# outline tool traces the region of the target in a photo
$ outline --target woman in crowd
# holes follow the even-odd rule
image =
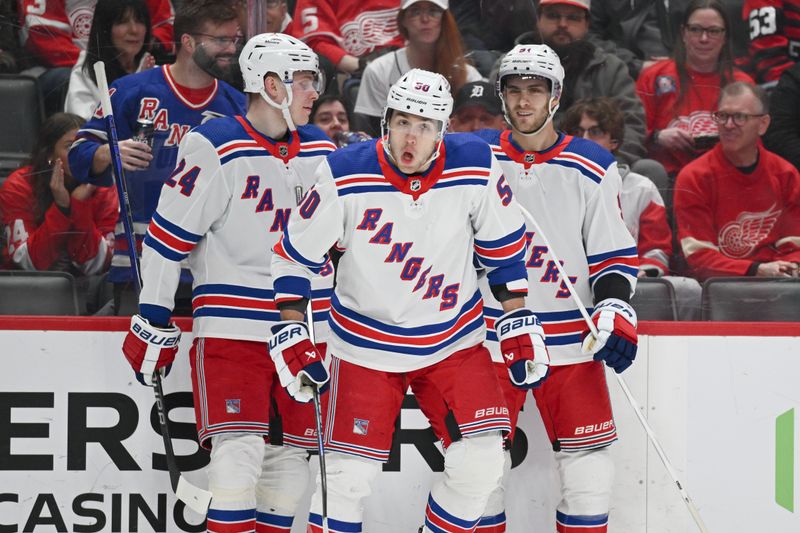
[[[637,83],[637,91],[644,105],[646,113],[649,155],[663,164],[671,178],[687,163],[712,147],[718,141],[718,129],[710,114],[716,110],[721,87],[732,81],[753,81],[747,75],[735,67],[731,47],[730,23],[723,4],[718,0],[692,0],[686,9],[671,59],[660,61],[642,71]]]
[[[71,73],[69,88],[65,104],[65,111],[79,115],[86,119],[90,118],[99,100],[99,91],[97,87],[94,66],[97,61],[104,61],[109,86],[117,78],[151,67],[155,64],[153,57],[148,51],[151,40],[151,26],[150,17],[144,0],[98,0],[95,9],[87,49],[81,53]]]
[[[364,71],[355,106],[355,114],[366,116],[367,133],[377,136],[380,132],[380,119],[384,109],[389,88],[413,67],[443,74],[450,84],[454,96],[464,83],[482,80],[480,73],[465,61],[461,37],[447,0],[402,0],[397,22],[400,33],[406,40],[406,46],[393,52],[382,55],[368,64]]]
[[[0,267],[27,270],[57,270],[86,275],[100,273],[108,267],[113,249],[113,233],[118,211],[118,200],[113,188],[99,188],[88,184],[78,185],[69,171],[67,152],[84,120],[75,114],[56,113],[42,124],[37,142],[28,164],[11,174],[0,189],[0,221],[4,237]]]

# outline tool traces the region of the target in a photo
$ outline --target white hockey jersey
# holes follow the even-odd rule
[[[568,275],[587,311],[591,314],[593,304],[592,287],[599,278],[610,273],[622,274],[635,287],[638,264],[636,244],[622,219],[619,201],[621,181],[616,162],[610,153],[593,142],[561,134],[553,147],[543,152],[526,152],[513,142],[510,131],[481,130],[475,133],[490,144],[518,201],[537,221]],[[587,326],[560,275],[544,241],[535,234],[532,223],[526,221],[528,245],[526,260],[529,284],[527,307],[533,310],[542,322],[552,366],[590,361],[593,357],[580,352],[581,334]],[[493,359],[501,361],[494,326],[494,320],[502,314],[501,306],[493,297],[486,282],[482,282],[481,291],[486,302],[487,336]]]
[[[506,283],[510,290],[523,296],[527,287],[524,264],[525,224],[496,159],[487,145],[469,134],[447,134],[439,156],[426,173],[406,177],[387,161],[381,139],[355,144],[331,154],[317,171],[317,182],[289,224],[272,257],[277,298],[292,299],[303,293],[305,280],[326,262],[325,254],[333,245],[343,253],[337,267],[337,282],[331,302],[329,352],[344,360],[370,368],[392,372],[404,372],[423,368],[442,360],[454,352],[481,343],[485,337],[483,307],[472,257],[485,266],[492,284]]]
[[[146,318],[165,324],[172,309],[180,272],[180,261],[187,257],[193,277],[193,328],[195,336],[264,341],[270,336],[269,324],[280,319],[275,305],[270,260],[271,252],[302,196],[313,185],[315,169],[336,146],[316,126],[302,126],[284,142],[277,142],[258,133],[243,116],[214,119],[192,130],[181,142],[175,170],[165,184],[144,241],[142,259],[143,290],[140,296],[140,310]],[[322,267],[312,283],[317,338],[324,342],[327,336],[327,321],[333,277],[333,268],[329,264]]]

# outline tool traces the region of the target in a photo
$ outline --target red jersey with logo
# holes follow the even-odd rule
[[[53,202],[47,209],[41,222],[36,219],[36,196],[31,166],[26,166],[12,173],[0,189],[0,221],[3,227],[4,241],[2,252],[2,268],[18,268],[24,270],[68,270],[72,267],[85,274],[93,274],[103,271],[109,264],[113,248],[113,229],[117,218],[118,202],[115,190],[109,187],[97,188],[92,196],[84,201],[71,198],[69,214],[65,215]]]
[[[349,0],[298,0],[291,30],[293,35],[303,40],[318,53],[328,58],[336,66],[346,54],[358,57],[363,56],[379,48],[391,46],[400,48],[405,44],[397,29],[397,17],[399,10],[399,0],[372,0],[356,2]]]
[[[636,82],[637,92],[644,105],[646,117],[648,138],[652,138],[653,131],[676,127],[690,133],[693,138],[709,136],[714,137],[718,136],[718,129],[710,114],[716,110],[721,86],[726,84],[717,73],[704,73],[688,70],[690,86],[679,103],[678,99],[681,89],[677,70],[674,60],[670,59],[659,62],[644,70]],[[651,143],[648,147],[650,156],[663,164],[670,175],[677,173],[680,169],[708,149],[699,149],[691,152],[670,150]],[[749,76],[738,69],[733,70],[733,81],[754,82]]]
[[[717,147],[690,164],[678,174],[675,189],[674,210],[678,225],[678,234],[683,253],[695,275],[700,279],[716,276],[743,276],[755,262],[769,262],[777,260],[800,262],[800,175],[792,165],[777,155],[759,146],[759,160],[756,168],[751,174],[744,174],[726,159],[721,147]]]
[[[80,51],[86,49],[97,0],[18,0],[22,45],[47,67],[73,66],[77,61]],[[165,50],[173,50],[173,25],[174,13],[170,0],[145,0],[150,16],[153,37],[165,46]]]

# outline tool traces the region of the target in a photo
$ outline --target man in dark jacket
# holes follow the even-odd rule
[[[800,170],[800,108],[796,105],[800,97],[800,62],[783,72],[770,97],[770,112],[771,122],[769,128],[763,138],[763,142],[767,149],[776,153]]]
[[[583,98],[607,96],[616,100],[625,117],[625,140],[619,151],[619,156],[631,165],[644,156],[645,118],[643,106],[636,93],[634,81],[629,74],[627,65],[618,57],[606,53],[588,40],[590,0],[540,0],[538,30],[544,43],[554,49],[559,56],[565,69],[565,81],[559,112],[555,116],[557,128],[565,112],[574,101]]]

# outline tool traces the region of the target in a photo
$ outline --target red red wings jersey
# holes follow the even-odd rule
[[[317,52],[325,56],[337,65],[346,53],[360,58],[378,48],[389,46],[402,47],[404,42],[398,32],[397,19],[399,8],[399,0],[373,0],[356,2],[351,0],[298,0],[292,27],[293,34],[304,41]]]
[[[749,61],[751,69],[758,83],[773,82],[778,80],[783,71],[795,64],[800,58],[800,0],[745,0],[741,17],[749,24],[750,32]]]
[[[95,7],[97,0],[18,0],[22,44],[45,65],[50,67],[73,66],[77,61],[80,51],[85,49],[91,27]],[[174,14],[170,0],[145,0],[150,15],[153,36],[169,50],[173,49],[173,22]]]
[[[620,197],[623,218],[626,226],[636,241],[639,258],[640,269],[655,269],[661,276],[669,273],[669,259],[672,253],[672,233],[667,218],[664,202],[655,184],[645,176],[629,171],[628,167],[622,165],[619,170],[622,177],[622,189]]]
[[[656,130],[677,127],[690,133],[693,137],[718,135],[717,125],[710,116],[716,108],[722,82],[718,74],[688,71],[691,85],[679,105],[678,96],[681,90],[676,66],[674,60],[670,59],[656,63],[642,72],[636,83],[637,93],[642,101],[645,109],[648,137]],[[701,151],[692,152],[668,150],[651,144],[649,148],[652,157],[662,163],[670,175],[676,173],[690,161],[700,155]],[[734,69],[734,81],[753,81],[748,75],[738,69]]]
[[[84,274],[93,274],[103,271],[109,264],[113,248],[113,231],[118,209],[118,200],[113,187],[97,188],[92,196],[86,201],[71,199],[70,216],[64,215],[54,203],[47,210],[43,221],[38,223],[35,216],[36,196],[29,166],[15,171],[6,181],[0,191],[0,210],[6,245],[2,253],[2,264],[4,268],[17,268],[25,270],[68,270],[70,263]]]
[[[703,279],[713,276],[744,276],[755,262],[768,262],[778,260],[800,262],[800,175],[796,169],[782,158],[760,146],[758,166],[752,174],[744,174],[727,161],[719,145],[711,151],[690,164],[678,175],[675,187],[674,210],[678,226],[678,234],[683,253],[697,278]]]

